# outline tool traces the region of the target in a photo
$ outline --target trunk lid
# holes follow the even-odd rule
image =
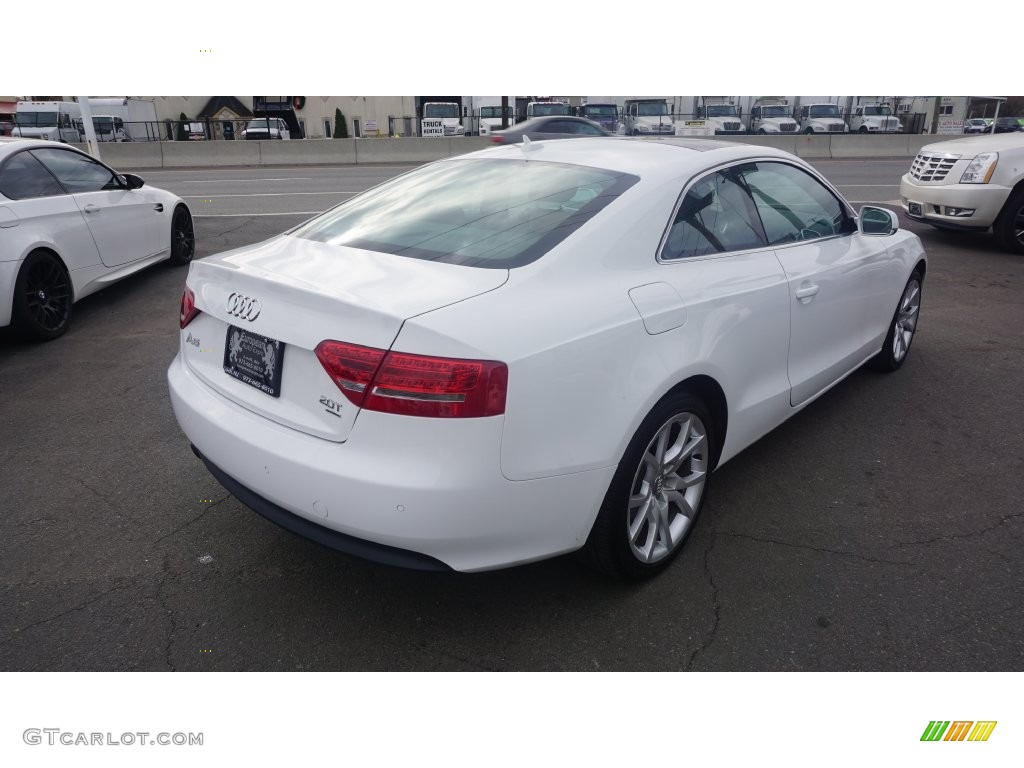
[[[334,245],[283,235],[259,245],[236,250],[192,263],[188,280],[200,313],[182,332],[182,354],[189,368],[214,390],[247,409],[292,428],[332,441],[345,441],[360,410],[349,401],[324,370],[313,351],[321,341],[329,339],[388,350],[406,319],[494,290],[508,280],[508,271],[452,265]],[[256,367],[266,364],[267,377],[280,356],[279,395],[275,397],[225,372],[225,365],[239,346],[238,330]],[[261,359],[254,345],[266,345],[260,337],[283,343]]]

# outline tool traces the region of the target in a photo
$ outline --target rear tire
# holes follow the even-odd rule
[[[195,251],[195,241],[193,221],[189,210],[182,205],[178,205],[174,210],[171,227],[171,253],[169,261],[175,265],[187,265],[192,261]]]
[[[870,368],[884,372],[892,372],[899,369],[905,360],[916,333],[919,317],[923,279],[920,271],[915,270],[910,277],[893,316],[881,351],[867,363]]]
[[[49,341],[63,335],[69,327],[73,303],[73,287],[63,263],[53,253],[46,251],[34,251],[25,259],[16,278],[12,307],[12,324],[17,334],[26,339],[38,341]]]
[[[635,581],[651,578],[666,568],[679,553],[693,528],[707,492],[712,459],[717,448],[718,435],[709,409],[702,400],[689,391],[684,390],[666,395],[645,418],[627,447],[616,471],[583,550],[583,555],[594,568],[621,579]]]
[[[996,238],[1005,249],[1011,252],[1024,254],[1024,185],[1015,191],[1008,199],[993,228]]]

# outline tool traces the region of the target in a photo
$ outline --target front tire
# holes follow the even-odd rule
[[[12,323],[17,333],[24,338],[39,341],[53,340],[66,332],[70,323],[73,301],[73,287],[63,263],[49,251],[35,251],[26,258],[16,278],[12,307]]]
[[[1024,187],[1020,187],[1012,194],[1005,205],[993,228],[994,234],[1002,246],[1008,251],[1024,254]]]
[[[814,131],[813,129],[809,127],[810,128],[805,129],[804,134],[807,135],[813,135]]]
[[[177,265],[187,265],[192,261],[195,251],[195,241],[193,221],[189,210],[180,204],[175,210],[172,218],[171,233],[171,250],[170,263]]]
[[[644,420],[631,440],[617,469],[584,548],[584,553],[592,565],[610,575],[627,580],[640,580],[652,577],[665,569],[681,550],[701,510],[709,482],[711,465],[718,438],[710,412],[703,400],[684,390],[667,395]]]
[[[865,134],[869,132],[868,128],[862,125],[859,129],[859,133]]]
[[[892,319],[881,350],[867,365],[873,369],[885,372],[892,372],[899,369],[905,360],[916,332],[919,316],[923,278],[919,270],[915,270],[909,279]]]

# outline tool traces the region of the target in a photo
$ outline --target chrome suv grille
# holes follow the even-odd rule
[[[724,126],[725,130],[729,130],[736,131],[740,130],[741,125],[740,122],[724,122]]]
[[[780,127],[781,132],[795,132],[797,128],[796,124],[782,124]]]
[[[916,179],[927,182],[934,182],[944,180],[961,155],[945,153],[931,153],[921,152],[915,157],[910,170],[910,175]]]

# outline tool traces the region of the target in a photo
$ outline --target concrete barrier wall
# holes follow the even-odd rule
[[[259,145],[260,165],[319,165],[354,164],[358,163],[357,147],[360,141],[355,139],[332,139],[330,140],[273,141],[248,142]]]
[[[100,146],[102,160],[116,168],[144,170],[162,168],[333,165],[383,163],[422,163],[475,151],[493,146],[488,137],[448,138],[348,139],[314,139],[291,141],[236,141],[104,143]],[[810,159],[881,157],[910,158],[917,154],[921,147],[946,138],[932,135],[895,134],[891,135],[846,134],[814,136],[718,136],[713,139],[774,147]]]
[[[191,142],[168,142],[163,144],[164,167],[247,166],[260,166],[260,144],[265,142],[247,141],[193,141]]]

